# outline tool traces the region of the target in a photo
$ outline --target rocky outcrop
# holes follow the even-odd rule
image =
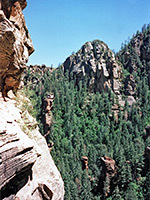
[[[139,47],[141,51],[141,60],[145,60],[147,64],[150,60],[150,49],[149,51],[150,43],[150,30],[149,30],[146,37],[144,37],[144,38],[140,47]]]
[[[51,110],[53,106],[54,96],[54,94],[50,93],[52,94],[48,94],[46,98],[44,99],[43,104],[43,109],[44,113],[42,117],[43,119],[42,118],[44,133],[44,137],[47,138],[48,138],[48,137],[50,133],[50,128],[52,124],[52,115]]]
[[[115,160],[112,159],[112,158],[105,156],[106,157],[101,157],[102,169],[101,179],[100,180],[104,182],[104,187],[105,191],[104,192],[104,196],[106,197],[110,194],[111,190],[111,186],[112,188],[113,186],[114,185],[116,180],[115,181],[116,174],[117,176],[117,171],[118,167],[116,165]]]
[[[62,66],[64,67],[64,72],[65,72],[69,71],[69,75],[71,72],[76,79],[77,86],[79,83],[79,81],[87,81],[87,85],[90,91],[93,92],[98,92],[107,91],[110,87],[116,94],[120,94],[119,90],[121,85],[120,80],[122,76],[122,72],[121,67],[115,58],[114,54],[108,47],[104,42],[97,40],[94,41],[85,43],[80,50],[66,59]]]
[[[18,190],[26,184],[28,177],[30,177],[32,173],[32,167],[35,162],[37,158],[37,154],[35,150],[34,151],[34,146],[33,144],[27,136],[22,132],[20,128],[15,125],[16,124],[13,125],[11,120],[5,121],[0,116],[0,122],[2,125],[0,128],[0,156],[1,160],[0,165],[0,185],[1,195],[2,195],[0,199],[2,199],[8,195],[12,194],[11,193],[15,194]]]
[[[88,157],[87,156],[83,156],[82,159],[82,170],[86,170],[87,174],[88,172]]]
[[[21,105],[24,100],[29,101],[24,97],[17,101],[7,99],[7,103],[3,101],[2,96],[0,99],[0,125],[1,123],[0,132],[0,195],[0,199],[11,199],[28,200],[26,199],[35,200],[40,200],[45,199],[50,200],[63,199],[64,195],[64,186],[62,181],[61,176],[56,167],[50,154],[48,149],[47,144],[44,138],[39,132],[38,127],[36,122],[29,114]],[[21,107],[21,110],[14,105],[16,104]]]
[[[34,90],[36,90],[38,84],[39,87],[39,89],[40,91],[38,92],[42,93],[42,91],[44,88],[42,87],[45,79],[45,77],[49,76],[50,74],[54,69],[49,67],[47,67],[43,64],[42,66],[38,65],[31,65],[27,67],[23,74],[21,84],[22,88],[24,86],[29,86]]]
[[[30,36],[26,25],[22,11],[26,6],[27,4],[26,0],[0,0],[0,55],[0,90],[2,91],[3,97],[7,97],[7,92],[10,90],[16,91],[18,89],[20,82],[21,75],[26,66],[26,64],[28,60],[29,55],[31,55],[34,50]]]
[[[136,86],[134,76],[131,74],[127,76],[125,82],[125,95],[133,96],[135,93]]]

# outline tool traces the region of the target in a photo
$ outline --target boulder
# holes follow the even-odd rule
[[[136,101],[134,97],[132,96],[128,96],[127,99],[128,105],[131,106],[132,106],[132,104],[136,103]]]

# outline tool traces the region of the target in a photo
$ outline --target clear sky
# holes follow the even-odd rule
[[[80,49],[83,44],[88,41],[92,41],[98,39],[103,41],[112,49],[117,51],[121,48],[121,43],[128,39],[128,37],[132,37],[133,33],[136,33],[137,30],[141,30],[143,24],[147,24],[150,23],[150,0],[27,0],[28,4],[27,8],[23,11],[25,16],[26,22],[28,28],[34,45],[35,51],[30,57],[28,64],[45,64],[50,67],[53,63],[53,67],[57,67],[61,63],[63,63],[68,56],[70,56],[73,51],[75,52]]]

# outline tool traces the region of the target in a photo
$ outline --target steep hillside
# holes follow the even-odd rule
[[[128,44],[125,44],[123,48],[122,46],[122,49],[117,55],[125,70],[125,90],[132,91],[134,91],[135,96],[138,97],[139,97],[139,90],[141,90],[141,88],[139,88],[143,81],[145,81],[145,84],[149,86],[150,89],[150,27],[148,24],[147,29],[144,25],[145,28],[142,29],[142,32],[137,32],[136,36],[133,37]],[[131,82],[129,84],[129,80],[130,78]],[[137,88],[136,86],[137,84]]]
[[[137,32],[136,36],[133,37],[128,44],[125,44],[121,51],[118,54],[118,56],[120,60],[123,64],[125,69],[126,69],[131,73],[135,72],[136,70],[139,74],[141,71],[144,76],[147,73],[143,74],[145,70],[145,72],[147,72],[149,71],[150,59],[150,27],[148,24],[148,27],[144,29],[143,28],[143,32]]]
[[[115,57],[111,50],[108,49],[107,45],[100,41],[88,42],[76,53],[67,58],[63,65],[55,70],[46,69],[39,66],[38,73],[34,73],[34,69],[29,68],[30,72],[27,70],[25,76],[25,89],[34,105],[34,113],[38,120],[41,129],[51,149],[51,153],[58,167],[64,181],[65,187],[65,199],[78,200],[97,200],[101,199],[116,200],[126,200],[130,199],[137,200],[149,200],[150,151],[150,92],[148,82],[148,76],[149,72],[148,63],[148,57],[142,57],[142,52],[145,48],[148,56],[149,42],[144,42],[149,34],[148,27],[144,33],[139,33]],[[139,35],[143,35],[139,51],[133,53],[128,49],[135,49],[132,41],[138,41]],[[128,64],[132,59],[137,66],[130,71]],[[147,64],[140,67],[136,64],[142,61],[143,58]],[[44,117],[49,116],[46,125],[42,122]],[[117,89],[113,88],[115,82],[119,83]],[[127,49],[128,59],[124,62]],[[94,44],[98,49],[98,51],[94,50]],[[102,74],[100,75],[97,80],[97,74]]]
[[[43,134],[45,133],[42,118],[46,113],[44,105],[46,100],[45,97],[52,93],[54,97],[53,107],[51,109],[52,122],[49,126],[49,132],[47,136],[47,142],[52,146],[51,153],[60,171],[65,184],[65,199],[96,199],[143,199],[148,199],[148,179],[149,153],[149,127],[147,126],[149,113],[144,112],[141,116],[141,111],[139,104],[130,106],[126,102],[124,107],[120,107],[117,96],[115,96],[113,92],[109,91],[105,93],[89,93],[88,89],[86,84],[81,84],[77,87],[74,80],[70,80],[70,77],[63,75],[63,69],[54,70],[54,71],[47,76],[44,74],[45,79],[43,81],[42,90],[40,90],[41,85],[37,85],[36,90],[32,90],[32,84],[27,87],[30,92],[30,97],[31,101],[37,100],[34,106],[35,111],[41,110],[41,115],[36,115],[43,130]],[[143,106],[149,110],[149,105],[147,102],[150,97],[149,91],[147,96],[143,96]],[[115,109],[119,109],[118,118],[116,121],[114,114]]]

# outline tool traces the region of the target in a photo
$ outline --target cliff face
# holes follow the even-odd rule
[[[0,99],[0,125],[1,123],[0,132],[0,186],[1,194],[0,199],[8,199],[11,197],[17,197],[21,200],[25,200],[30,199],[30,200],[53,199],[63,199],[64,193],[64,188],[60,173],[58,171],[49,152],[45,139],[41,135],[38,129],[36,121],[30,116],[26,110],[19,109],[15,106],[16,104],[21,105],[24,100],[25,99],[21,99],[17,102],[13,100],[8,100],[5,103],[1,97]]]
[[[97,92],[107,91],[109,87],[110,88],[117,94],[119,94],[119,89],[121,85],[120,81],[122,74],[121,66],[118,63],[115,58],[115,57],[114,53],[110,50],[106,44],[101,41],[97,40],[94,41],[85,43],[80,50],[76,53],[67,58],[63,65],[64,69],[64,72],[68,71],[73,74],[76,78],[77,84],[78,84],[80,80],[85,80],[87,77],[87,85],[90,91],[93,92],[99,91]]]
[[[0,89],[2,92],[3,97],[6,97],[8,91],[11,90],[16,91],[17,88],[18,90],[21,75],[26,65],[29,56],[34,50],[32,43],[24,18],[22,11],[26,6],[27,3],[26,0],[0,0],[0,55]]]
[[[64,185],[61,176],[54,163],[44,138],[39,132],[36,120],[30,116],[26,108],[31,105],[29,100],[22,96],[19,96],[19,100],[17,97],[17,101],[7,98],[7,95],[11,90],[15,92],[18,88],[20,83],[21,75],[26,65],[29,56],[34,50],[30,36],[27,29],[22,11],[26,7],[27,3],[26,0],[0,0],[0,199],[10,200],[14,199],[23,200],[43,200],[41,199],[49,200],[64,199]],[[15,107],[19,105],[20,108]]]

